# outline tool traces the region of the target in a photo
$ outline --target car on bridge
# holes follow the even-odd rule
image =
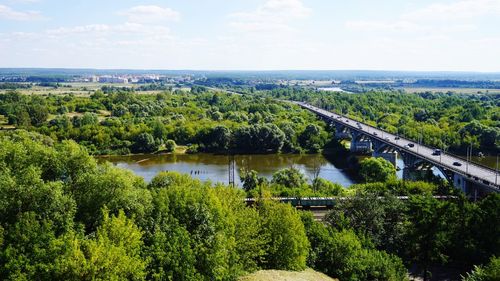
[[[393,139],[398,140],[400,140],[400,138],[401,137],[397,136]]]
[[[453,165],[456,166],[462,166],[462,163],[461,163],[457,161],[453,162]]]
[[[441,155],[442,153],[443,152],[439,149],[435,149],[432,154],[432,155],[437,156]]]
[[[409,143],[408,142],[407,147],[412,148],[415,146],[413,143]]]

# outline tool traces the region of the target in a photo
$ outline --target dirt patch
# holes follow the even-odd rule
[[[300,272],[287,271],[271,270],[264,270],[258,271],[254,273],[240,278],[239,281],[338,281],[337,279],[333,279],[329,277],[324,274],[317,272],[311,269],[307,269]]]

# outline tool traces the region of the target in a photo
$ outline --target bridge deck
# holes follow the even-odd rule
[[[435,148],[430,147],[416,143],[412,140],[398,136],[377,128],[349,118],[345,116],[330,112],[303,102],[293,102],[300,106],[334,122],[339,123],[351,129],[362,133],[396,148],[401,151],[412,154],[429,162],[436,166],[450,170],[463,176],[472,182],[476,182],[497,192],[500,192],[500,188],[499,184],[500,178],[495,170],[484,167],[444,152],[440,155],[433,155]],[[407,147],[410,143],[414,144],[414,147]],[[454,165],[455,162],[461,163],[461,166]]]

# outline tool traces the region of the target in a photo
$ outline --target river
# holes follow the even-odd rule
[[[162,154],[164,155],[153,154],[125,156],[115,156],[97,157],[98,161],[108,161],[121,168],[129,169],[149,182],[154,176],[163,171],[174,171],[187,174],[204,181],[209,180],[216,184],[218,182],[227,184],[229,180],[229,173],[228,156],[201,153],[199,154]],[[335,156],[331,159],[327,160],[323,155],[317,154],[312,155],[282,154],[270,154],[266,155],[235,155],[235,183],[240,186],[242,185],[239,177],[240,169],[253,170],[257,171],[260,175],[270,180],[276,171],[293,166],[300,170],[310,181],[314,178],[314,174],[319,170],[319,177],[323,178],[332,182],[340,184],[345,187],[347,187],[358,182],[342,168],[339,163],[335,163]],[[493,168],[496,163],[496,157],[489,156],[489,157],[478,158],[473,160]],[[403,178],[403,171],[404,163],[400,158],[396,161],[399,168],[397,175],[398,178]],[[433,168],[434,174],[443,177],[439,170]]]
[[[131,170],[138,175],[142,177],[148,182],[157,174],[162,171],[174,171],[187,174],[204,181],[209,180],[215,183],[218,182],[227,184],[229,180],[229,165],[228,156],[224,155],[205,154],[202,153],[198,154],[180,154],[146,155],[120,156],[97,157],[99,161],[108,161],[119,167]],[[235,155],[235,183],[241,186],[239,175],[240,169],[255,170],[262,176],[271,180],[273,173],[281,169],[291,167],[295,167],[301,171],[310,181],[314,177],[315,171],[319,171],[319,177],[340,184],[345,187],[347,187],[357,182],[341,168],[337,167],[323,156],[318,154],[312,155],[280,154],[270,154],[268,155]]]

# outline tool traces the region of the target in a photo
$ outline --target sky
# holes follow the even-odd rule
[[[161,1],[115,0],[62,1],[58,0],[0,0],[0,67],[89,68],[112,69],[182,69],[205,70],[404,70],[431,71],[500,71],[500,0],[321,0],[165,0]]]

